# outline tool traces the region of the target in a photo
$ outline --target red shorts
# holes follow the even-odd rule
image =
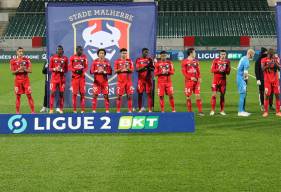
[[[226,80],[216,80],[214,79],[212,83],[212,92],[219,92],[223,94],[225,94],[226,90]]]
[[[274,94],[280,94],[280,90],[279,81],[271,83],[272,82],[269,82],[265,81],[264,83],[265,91],[265,95],[269,96],[273,93]]]
[[[108,95],[109,93],[109,89],[108,82],[106,81],[102,83],[96,82],[93,83],[93,94],[96,95],[102,94],[104,95]]]
[[[124,83],[117,82],[116,94],[120,96],[124,95],[126,93],[128,95],[132,95],[134,92],[134,88],[132,84],[132,82],[128,82]]]
[[[168,95],[172,95],[174,94],[173,87],[172,83],[170,82],[168,83],[158,83],[158,91],[157,89],[158,93],[158,96],[164,96],[165,94]]]
[[[32,92],[29,79],[28,78],[22,81],[15,81],[14,86],[14,87],[15,94],[31,94]]]
[[[152,86],[153,88],[152,84],[152,81],[150,80],[147,81],[143,80],[138,80],[138,93],[143,93],[144,91],[148,94],[152,92]]]
[[[77,93],[84,94],[86,93],[85,81],[85,78],[83,77],[81,78],[72,78],[71,84],[72,82],[72,88],[73,94],[79,94]]]
[[[199,82],[195,82],[190,80],[188,81],[186,81],[185,84],[185,88],[184,92],[185,90],[185,95],[189,97],[190,95],[191,97],[192,93],[199,95],[200,93],[200,84]]]
[[[65,88],[65,79],[58,81],[53,81],[51,80],[50,85],[50,89],[53,93],[54,92],[57,90],[58,87],[59,91],[60,92],[64,92]]]

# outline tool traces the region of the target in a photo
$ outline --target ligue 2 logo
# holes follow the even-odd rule
[[[15,115],[11,117],[10,118],[8,121],[8,125],[9,129],[13,132],[11,133],[22,133],[27,127],[27,123],[26,119],[21,116],[23,115]]]

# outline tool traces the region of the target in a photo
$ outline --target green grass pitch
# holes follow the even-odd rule
[[[198,192],[207,191],[268,191],[281,191],[281,173],[280,169],[281,149],[281,141],[280,137],[281,131],[280,120],[273,113],[266,119],[262,118],[259,110],[257,88],[254,78],[250,77],[246,109],[254,114],[248,118],[237,117],[237,111],[238,95],[235,80],[236,71],[233,69],[228,79],[225,110],[228,116],[223,117],[219,115],[209,117],[210,106],[211,86],[210,61],[201,63],[201,68],[203,81],[201,87],[205,117],[196,117],[196,132],[183,134],[88,134],[84,135],[80,134],[38,135],[0,135],[0,191],[26,191],[30,192],[47,191],[89,191],[102,192],[107,191],[122,192],[127,191],[148,192],[153,191],[157,192],[186,191]],[[13,91],[13,77],[10,73],[8,64],[1,63],[0,68],[0,113],[13,113],[15,98]],[[42,63],[33,63],[33,72],[30,76],[37,112],[41,107],[44,88],[44,78],[41,73]],[[174,82],[176,106],[177,111],[186,111],[183,89],[183,78],[180,72],[180,63],[175,61],[176,74],[173,78]],[[25,95],[22,100],[22,112],[29,112]],[[254,67],[252,62],[250,74],[253,74]],[[167,99],[165,109],[170,110]],[[156,108],[159,112],[159,104],[157,99]],[[237,67],[237,62],[232,62],[233,67]],[[196,105],[192,108],[197,112]]]

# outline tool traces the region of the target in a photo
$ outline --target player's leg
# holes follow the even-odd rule
[[[109,107],[110,105],[109,98],[108,94],[104,94],[104,102],[106,111],[104,112],[109,113]]]
[[[28,79],[24,82],[23,87],[24,85],[24,91],[27,96],[28,101],[31,112],[32,113],[36,112],[34,110],[34,102],[32,96],[31,97],[32,92],[29,79]]]
[[[16,114],[19,114],[20,112],[21,98],[21,94],[16,94]]]
[[[97,101],[98,96],[101,92],[101,88],[100,84],[99,84],[95,82],[94,81],[93,88],[93,92],[92,107],[92,112],[95,113],[96,113]]]
[[[271,88],[271,84],[266,82],[265,81],[265,86],[264,95],[265,93],[264,98],[264,110],[263,117],[267,117],[268,115],[269,99],[269,98],[271,94],[271,90],[272,92]]]
[[[139,80],[138,83],[138,87],[137,85],[138,89],[137,87],[138,95],[138,106],[139,112],[141,112],[143,99],[144,86],[143,82]]]
[[[117,81],[116,95],[117,95],[116,103],[117,113],[120,113],[121,109],[122,97],[124,93],[124,85],[122,83],[118,83]]]
[[[196,103],[198,110],[199,114],[198,112],[198,115],[203,116],[204,116],[204,114],[202,110],[202,100],[200,96],[200,82],[198,82],[195,84],[194,91],[196,99]]]
[[[104,112],[109,113],[109,106],[110,104],[109,99],[109,95],[108,97],[109,93],[109,89],[108,82],[107,82],[103,85],[102,86],[102,93],[104,96],[104,103],[106,111]]]
[[[62,80],[59,85],[59,106],[60,110],[59,113],[63,113],[64,103],[64,98],[65,84],[65,80]]]
[[[259,96],[260,106],[262,113],[264,110],[264,81],[261,81],[261,85],[259,85]]]
[[[36,113],[35,112],[34,101],[31,94],[26,94],[27,96],[28,101],[31,111],[32,114]]]
[[[186,96],[186,104],[187,110],[188,112],[192,112],[192,106],[191,99],[192,91],[193,83],[191,82],[187,82],[185,83],[185,87],[184,91]]]
[[[275,94],[276,102],[276,110],[275,108],[276,112],[276,116],[281,116],[280,109],[280,88],[279,81],[275,83],[274,83],[272,88],[273,90],[274,96]]]
[[[77,113],[77,97],[79,90],[79,79],[73,78],[71,82],[72,84],[72,99],[73,113]]]
[[[269,108],[272,112],[273,111],[275,110],[273,104],[274,93],[272,91],[272,93],[269,98]]]
[[[153,86],[151,81],[147,83],[146,82],[146,87],[147,99],[148,105],[147,103],[148,108],[148,112],[152,112],[152,107],[153,103],[152,96],[153,93],[152,92],[153,88],[151,87]]]
[[[238,89],[239,95],[238,113],[238,116],[248,116],[251,114],[244,111],[244,107],[246,95],[246,91],[247,87],[246,82],[242,79],[238,79],[237,82]]]
[[[80,95],[80,99],[81,113],[84,113],[85,111],[85,95],[86,91],[85,78],[81,78],[80,80],[79,87]]]
[[[57,85],[55,82],[51,82],[50,85],[50,109],[49,113],[51,113],[52,115],[53,111],[54,104],[55,98],[55,93]]]
[[[174,95],[173,97],[174,93],[173,86],[171,83],[166,84],[166,87],[165,87],[167,95],[169,96],[169,102],[172,109],[172,112],[176,112],[175,108]]]
[[[213,81],[211,89],[212,90],[211,103],[211,110],[210,114],[211,116],[215,114],[216,100],[216,98],[218,86],[215,81]]]
[[[128,108],[128,112],[130,113],[132,112],[133,102],[132,100],[134,99],[132,97],[134,89],[131,83],[127,83],[125,88],[127,96]]]
[[[226,115],[224,111],[225,101],[226,84],[226,82],[222,82],[222,83],[219,90],[220,92],[220,114],[222,115]]]
[[[165,106],[164,100],[165,86],[163,83],[159,83],[158,81],[158,88],[157,88],[159,99],[161,112],[164,112],[164,104]]]
[[[216,91],[214,91],[212,92],[211,101],[211,110],[210,114],[212,117],[215,113],[216,101],[216,95],[217,95]]]

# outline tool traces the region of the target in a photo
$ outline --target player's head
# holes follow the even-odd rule
[[[273,58],[275,54],[275,53],[274,49],[270,48],[268,51],[268,54],[267,54],[269,58]]]
[[[62,45],[58,45],[57,48],[56,52],[57,52],[58,55],[63,55],[64,51],[63,46]]]
[[[120,51],[121,57],[122,59],[126,59],[127,57],[127,49],[125,48],[121,48]]]
[[[22,57],[24,53],[24,49],[22,47],[18,47],[16,51],[16,53],[18,57]]]
[[[196,53],[194,48],[189,48],[187,51],[187,56],[193,58],[197,57],[196,56]]]
[[[162,60],[166,60],[167,58],[167,52],[165,51],[161,51],[160,54],[160,59]]]
[[[149,53],[149,49],[147,48],[143,48],[142,51],[142,55],[143,57],[147,57]]]
[[[247,52],[247,56],[249,59],[253,59],[255,54],[255,51],[252,49],[248,49]]]
[[[226,50],[220,50],[220,59],[224,60],[225,58],[226,60],[227,55]]]
[[[104,59],[106,54],[106,50],[104,49],[99,49],[97,52],[98,57],[102,59]]]
[[[81,56],[83,54],[83,50],[82,46],[77,46],[76,48],[76,52],[78,56]]]

